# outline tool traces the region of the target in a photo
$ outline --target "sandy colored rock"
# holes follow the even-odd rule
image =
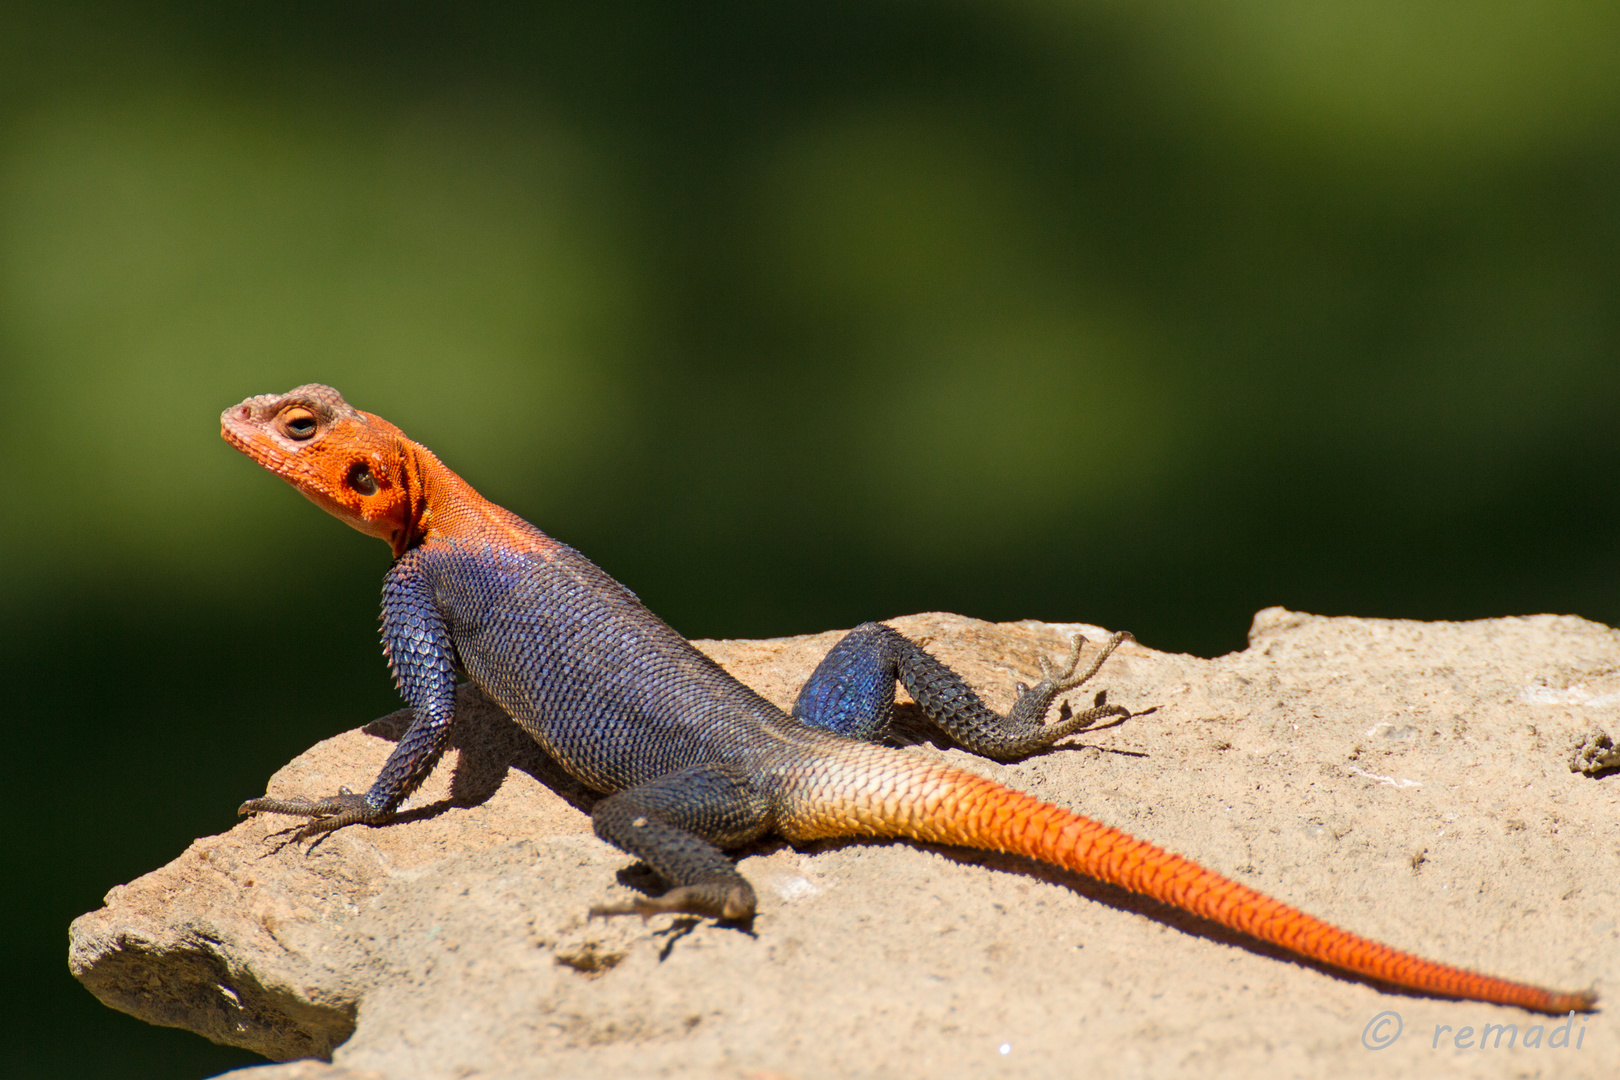
[[[455,746],[395,824],[344,829],[307,849],[276,840],[285,819],[252,818],[125,887],[72,925],[71,969],[107,1005],[280,1059],[326,1057],[236,1072],[253,1080],[644,1075],[747,1077],[1147,1075],[1577,1077],[1620,1076],[1620,1036],[1612,1009],[1565,1023],[1511,1009],[1390,993],[1091,880],[1016,859],[896,842],[761,843],[739,860],[761,897],[752,934],[680,917],[586,922],[585,910],[647,880],[632,860],[592,836],[582,793],[494,706],[465,689]],[[902,731],[915,747],[1125,829],[1347,928],[1436,959],[1553,987],[1609,990],[1617,968],[1620,778],[1571,772],[1571,753],[1620,711],[1620,634],[1574,617],[1539,616],[1458,624],[1324,618],[1269,608],[1256,615],[1249,650],[1209,661],[1128,644],[1105,666],[1098,685],[1137,714],[1012,766],[977,759],[917,734],[915,708],[902,708]],[[1077,630],[1100,639],[1095,627],[921,615],[892,621],[963,673],[999,710]],[[403,728],[399,713],[317,745],[271,778],[273,795],[318,795],[368,784]],[[838,634],[766,641],[698,643],[742,679],[784,706]],[[1516,1025],[1510,1039],[1480,1048],[1484,1025]]]

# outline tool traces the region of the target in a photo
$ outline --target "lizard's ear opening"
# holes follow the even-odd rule
[[[315,413],[305,406],[293,404],[283,409],[277,417],[277,423],[283,434],[296,441],[307,441],[315,435],[318,429],[318,422]]]
[[[371,471],[368,463],[364,461],[353,463],[348,472],[346,482],[349,488],[364,497],[375,495],[379,491],[379,486]]]

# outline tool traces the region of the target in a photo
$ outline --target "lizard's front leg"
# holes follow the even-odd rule
[[[311,818],[295,837],[301,839],[356,823],[379,824],[389,819],[402,801],[424,781],[443,750],[453,718],[456,683],[453,645],[419,566],[419,552],[413,549],[397,560],[385,578],[382,611],[383,644],[400,693],[415,715],[412,723],[364,796],[342,789],[338,794],[319,799],[261,797],[243,803],[238,813],[277,813]]]

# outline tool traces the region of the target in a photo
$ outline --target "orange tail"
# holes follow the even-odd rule
[[[861,768],[842,772],[848,786],[826,776],[808,800],[799,803],[782,831],[794,838],[859,834],[897,836],[1025,855],[1132,890],[1307,957],[1403,987],[1445,996],[1511,1005],[1552,1014],[1591,1010],[1597,998],[1595,992],[1560,993],[1429,961],[1348,932],[1128,834],[969,773],[888,751],[881,766],[866,753]]]

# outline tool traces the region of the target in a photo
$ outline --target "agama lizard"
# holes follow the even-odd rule
[[[311,383],[285,394],[252,397],[222,413],[223,438],[341,520],[390,544],[395,559],[384,580],[381,637],[397,686],[415,717],[368,791],[315,799],[252,798],[240,812],[307,816],[301,838],[356,824],[383,824],[431,771],[452,727],[458,670],[470,677],[574,777],[603,796],[591,811],[597,835],[644,861],[670,887],[663,895],[595,909],[593,914],[682,913],[745,921],[755,913],[755,893],[724,853],[772,832],[793,843],[831,837],[897,837],[1017,853],[1113,883],[1334,967],[1414,990],[1559,1014],[1593,1007],[1595,992],[1559,993],[1432,962],[1350,933],[1125,833],[965,771],[884,744],[898,679],[937,726],[967,750],[1001,760],[1024,756],[1122,708],[1102,705],[1045,725],[1044,716],[1057,696],[1086,682],[1125,635],[1117,635],[1079,672],[1080,649],[1019,694],[1007,717],[991,712],[959,676],[915,643],[880,622],[861,625],[832,648],[786,714],[719,668],[583,555],[481,496],[433,454],[376,415],[355,410],[333,389]]]

